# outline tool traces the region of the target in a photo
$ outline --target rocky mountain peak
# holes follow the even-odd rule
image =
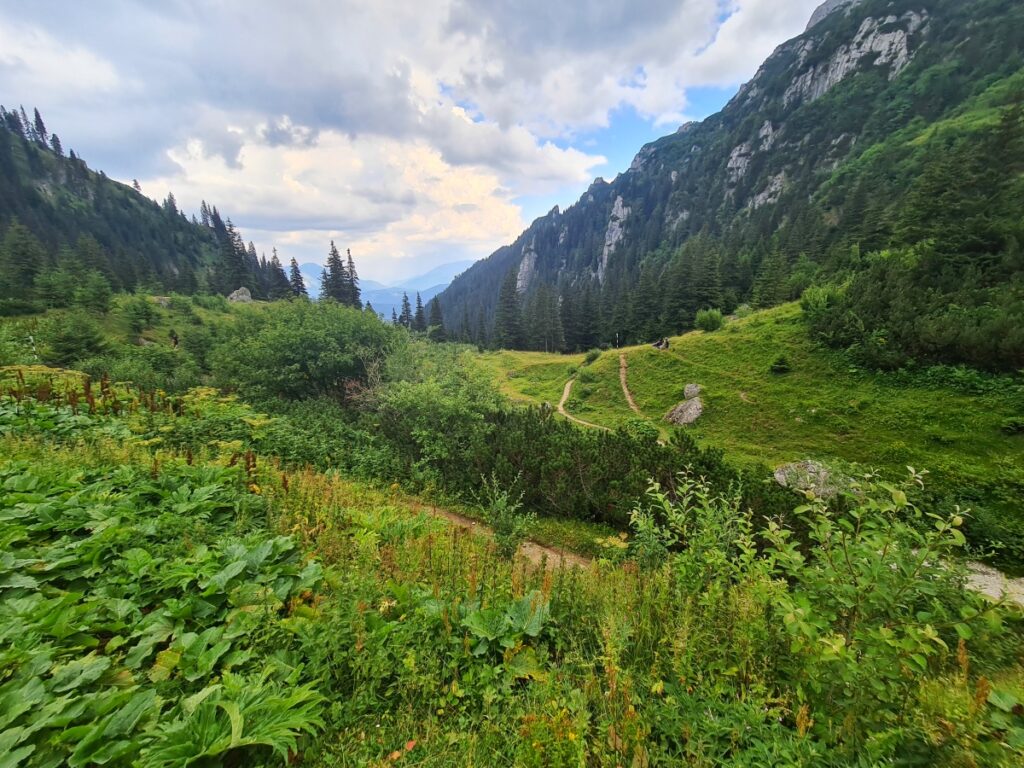
[[[805,32],[809,30],[815,26],[837,10],[858,5],[864,0],[827,0],[815,10],[811,17],[805,30]]]

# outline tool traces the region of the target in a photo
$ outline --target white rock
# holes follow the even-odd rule
[[[247,287],[241,287],[228,295],[227,299],[229,302],[242,303],[250,303],[253,301],[251,293]]]
[[[695,397],[686,400],[676,406],[666,415],[665,419],[671,423],[681,426],[692,424],[703,414],[703,404],[700,397]]]

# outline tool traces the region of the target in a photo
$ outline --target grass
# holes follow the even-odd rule
[[[584,355],[555,355],[544,353],[497,351],[473,356],[472,361],[489,373],[503,395],[514,401],[534,404],[549,403],[555,406],[560,400],[565,383],[571,375],[570,370],[577,368],[583,363]]]
[[[728,458],[741,465],[778,465],[811,457],[840,465],[851,463],[902,476],[908,465],[931,472],[933,486],[955,491],[955,497],[966,504],[1022,518],[1019,499],[1024,497],[1024,438],[1001,432],[1002,424],[1024,412],[1024,389],[1011,381],[980,394],[927,382],[924,376],[910,377],[853,368],[845,355],[822,347],[809,338],[797,304],[789,304],[736,320],[714,333],[694,332],[672,339],[668,352],[645,346],[625,348],[629,387],[643,415],[668,436],[664,415],[682,399],[686,383],[700,383],[706,413],[687,430],[704,443],[724,450]],[[613,351],[604,353],[575,387],[567,410],[597,424],[615,428],[637,417],[626,404],[620,385],[618,355]],[[530,380],[535,371],[547,376],[579,359],[534,353],[504,353],[486,356],[497,380],[514,370],[522,375],[502,381],[502,391],[513,390],[516,400],[531,400],[530,393],[543,384]],[[780,354],[787,358],[791,372],[779,375],[769,371]],[[554,390],[558,383],[544,381],[543,385]]]

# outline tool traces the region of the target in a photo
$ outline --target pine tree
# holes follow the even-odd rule
[[[429,305],[428,334],[430,339],[436,342],[442,342],[447,340],[447,334],[444,325],[440,301],[436,295],[431,300]]]
[[[57,134],[52,134],[50,142],[52,151],[58,156],[63,156],[63,150],[61,142]]]
[[[392,325],[399,325],[399,320],[398,316],[394,307],[392,307],[391,320]]]
[[[37,142],[45,146],[48,141],[48,134],[38,109],[37,107],[34,111],[34,137]]]
[[[268,268],[269,276],[267,290],[267,297],[271,300],[279,300],[287,298],[292,295],[291,285],[288,277],[285,273],[278,256],[276,248],[272,249],[272,257],[269,263]]]
[[[413,330],[420,332],[425,332],[427,329],[427,320],[420,294],[417,291],[416,298],[416,304],[415,313],[413,319]]]
[[[330,299],[344,304],[349,303],[350,295],[350,286],[345,265],[332,239],[326,267],[326,279],[322,286],[321,299]]]
[[[361,306],[361,292],[359,286],[359,280],[351,253],[350,249],[347,249],[346,280],[347,303],[351,306],[358,308]]]
[[[291,294],[295,297],[308,297],[308,293],[296,259],[292,258],[290,261],[289,283]]]
[[[522,314],[517,288],[517,271],[513,268],[507,274],[501,286],[495,316],[495,335],[494,340],[497,346],[502,349],[520,349],[523,345]]]
[[[398,323],[407,329],[411,329],[413,324],[413,318],[411,306],[407,294],[403,292],[401,311],[398,317]]]
[[[31,298],[35,277],[41,270],[46,261],[46,254],[42,246],[27,227],[16,219],[11,222],[0,246],[0,295],[22,299]]]

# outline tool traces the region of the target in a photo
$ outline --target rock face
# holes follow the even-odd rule
[[[830,58],[804,72],[791,83],[782,98],[785,108],[797,102],[812,102],[822,97],[847,77],[856,72],[862,60],[873,58],[873,66],[886,66],[890,68],[890,80],[896,77],[910,62],[913,55],[908,38],[924,25],[928,17],[926,12],[917,13],[910,11],[901,17],[865,18],[852,42],[838,48]],[[892,29],[898,23],[903,26]]]
[[[245,287],[241,287],[228,295],[227,299],[229,302],[240,303],[251,303],[253,300],[250,291]]]
[[[703,404],[700,397],[694,397],[684,401],[671,410],[666,416],[666,420],[673,424],[680,426],[685,426],[693,423],[703,414]]]
[[[837,494],[837,485],[829,469],[822,464],[811,460],[807,460],[779,466],[774,473],[774,478],[780,486],[799,491],[812,491],[818,498],[829,498]]]
[[[811,29],[834,12],[840,9],[858,5],[864,0],[827,0],[815,10],[811,17],[805,30],[806,31]]]
[[[524,293],[529,286],[534,273],[537,257],[537,253],[533,244],[524,253],[517,275],[517,292]]]
[[[623,225],[632,210],[624,205],[623,197],[619,194],[614,202],[606,231],[605,241],[598,270],[598,280],[602,282],[606,270],[609,257],[615,250],[624,237],[625,233]]]
[[[701,393],[702,389],[700,385],[695,383],[688,383],[684,389],[684,395],[685,399],[689,400],[696,397]]]

